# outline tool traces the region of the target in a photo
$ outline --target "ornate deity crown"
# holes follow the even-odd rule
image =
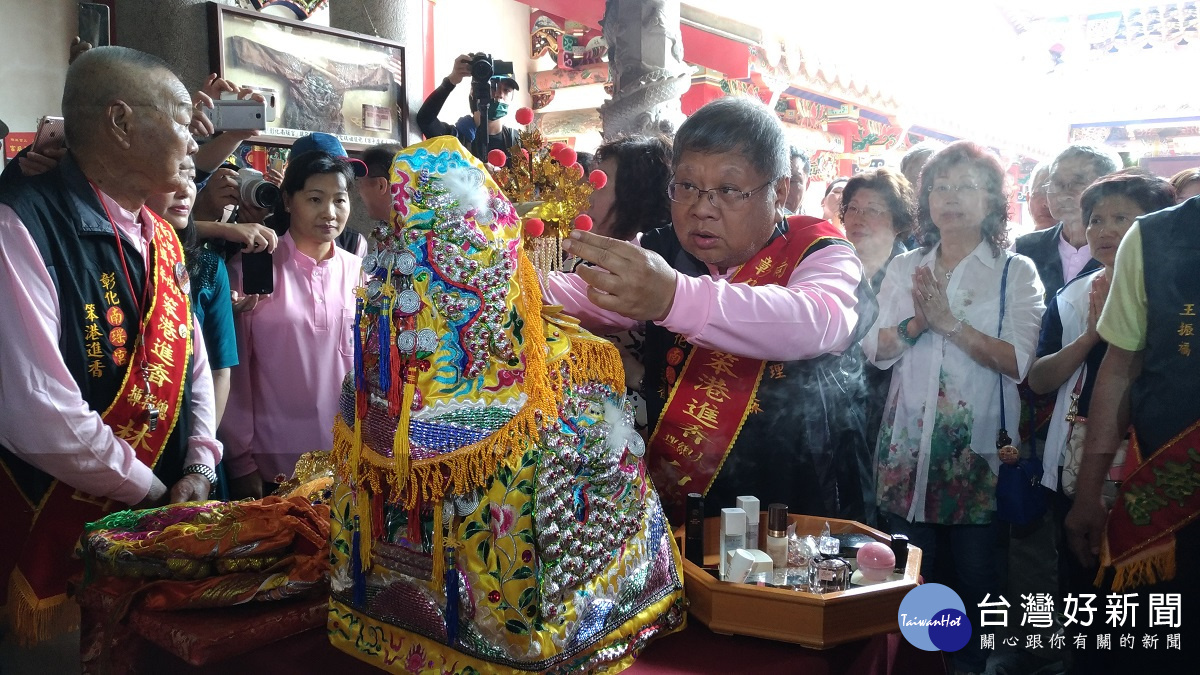
[[[518,132],[518,144],[507,154],[498,150],[489,152],[488,161],[495,181],[503,192],[512,200],[524,221],[525,245],[535,266],[542,274],[563,268],[561,241],[573,229],[590,230],[593,224],[590,217],[582,213],[587,209],[592,190],[603,188],[608,179],[602,170],[594,170],[585,178],[585,170],[579,163],[576,151],[561,142],[547,143],[536,126]],[[515,115],[517,122],[528,127],[533,119],[533,111],[522,107]]]

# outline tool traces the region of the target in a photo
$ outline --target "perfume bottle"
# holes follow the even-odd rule
[[[812,561],[812,569],[811,588],[812,592],[820,594],[847,590],[851,573],[851,566],[846,560],[836,557],[823,557]]]

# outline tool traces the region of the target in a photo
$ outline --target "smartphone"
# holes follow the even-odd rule
[[[242,252],[241,256],[242,260],[242,292],[247,295],[259,294],[263,295],[273,293],[273,267],[272,254],[267,252],[251,253]]]
[[[63,118],[55,116],[44,116],[39,121],[35,138],[30,151],[42,154],[47,150],[60,148],[65,145],[64,126]]]
[[[274,89],[266,88],[257,88],[256,92],[264,98],[264,102],[267,122],[273,122],[276,120],[277,96]],[[238,92],[224,91],[220,93],[220,100],[241,100]]]
[[[110,11],[107,5],[97,3],[81,2],[78,7],[77,26],[77,35],[82,41],[90,44],[94,47],[109,46],[111,42],[111,32]]]
[[[214,108],[208,113],[216,131],[241,130],[265,130],[267,122],[267,109],[265,103],[251,100],[231,100],[221,99],[214,102]]]

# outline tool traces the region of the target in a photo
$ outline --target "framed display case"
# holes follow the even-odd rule
[[[335,134],[350,152],[388,140],[407,145],[408,112],[405,85],[405,52],[401,44],[378,38],[271,16],[209,2],[210,70],[242,86],[249,86],[274,100],[275,117],[253,142],[262,145],[288,146],[296,139],[314,131]]]

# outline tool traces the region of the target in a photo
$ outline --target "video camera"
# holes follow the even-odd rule
[[[476,87],[481,84],[488,85],[491,78],[497,75],[514,76],[513,62],[498,60],[493,60],[491,55],[486,53],[476,53],[471,55],[472,86]],[[489,86],[487,94],[482,96],[480,91],[474,91],[476,99],[491,98]]]
[[[491,87],[491,78],[497,75],[512,77],[514,72],[512,62],[500,60],[494,60],[489,53],[475,53],[471,55],[471,69],[472,77],[471,94],[475,104],[475,109],[479,114],[479,127],[472,145],[472,154],[482,160],[486,157],[487,147],[487,138],[486,129],[489,108],[493,99]]]

